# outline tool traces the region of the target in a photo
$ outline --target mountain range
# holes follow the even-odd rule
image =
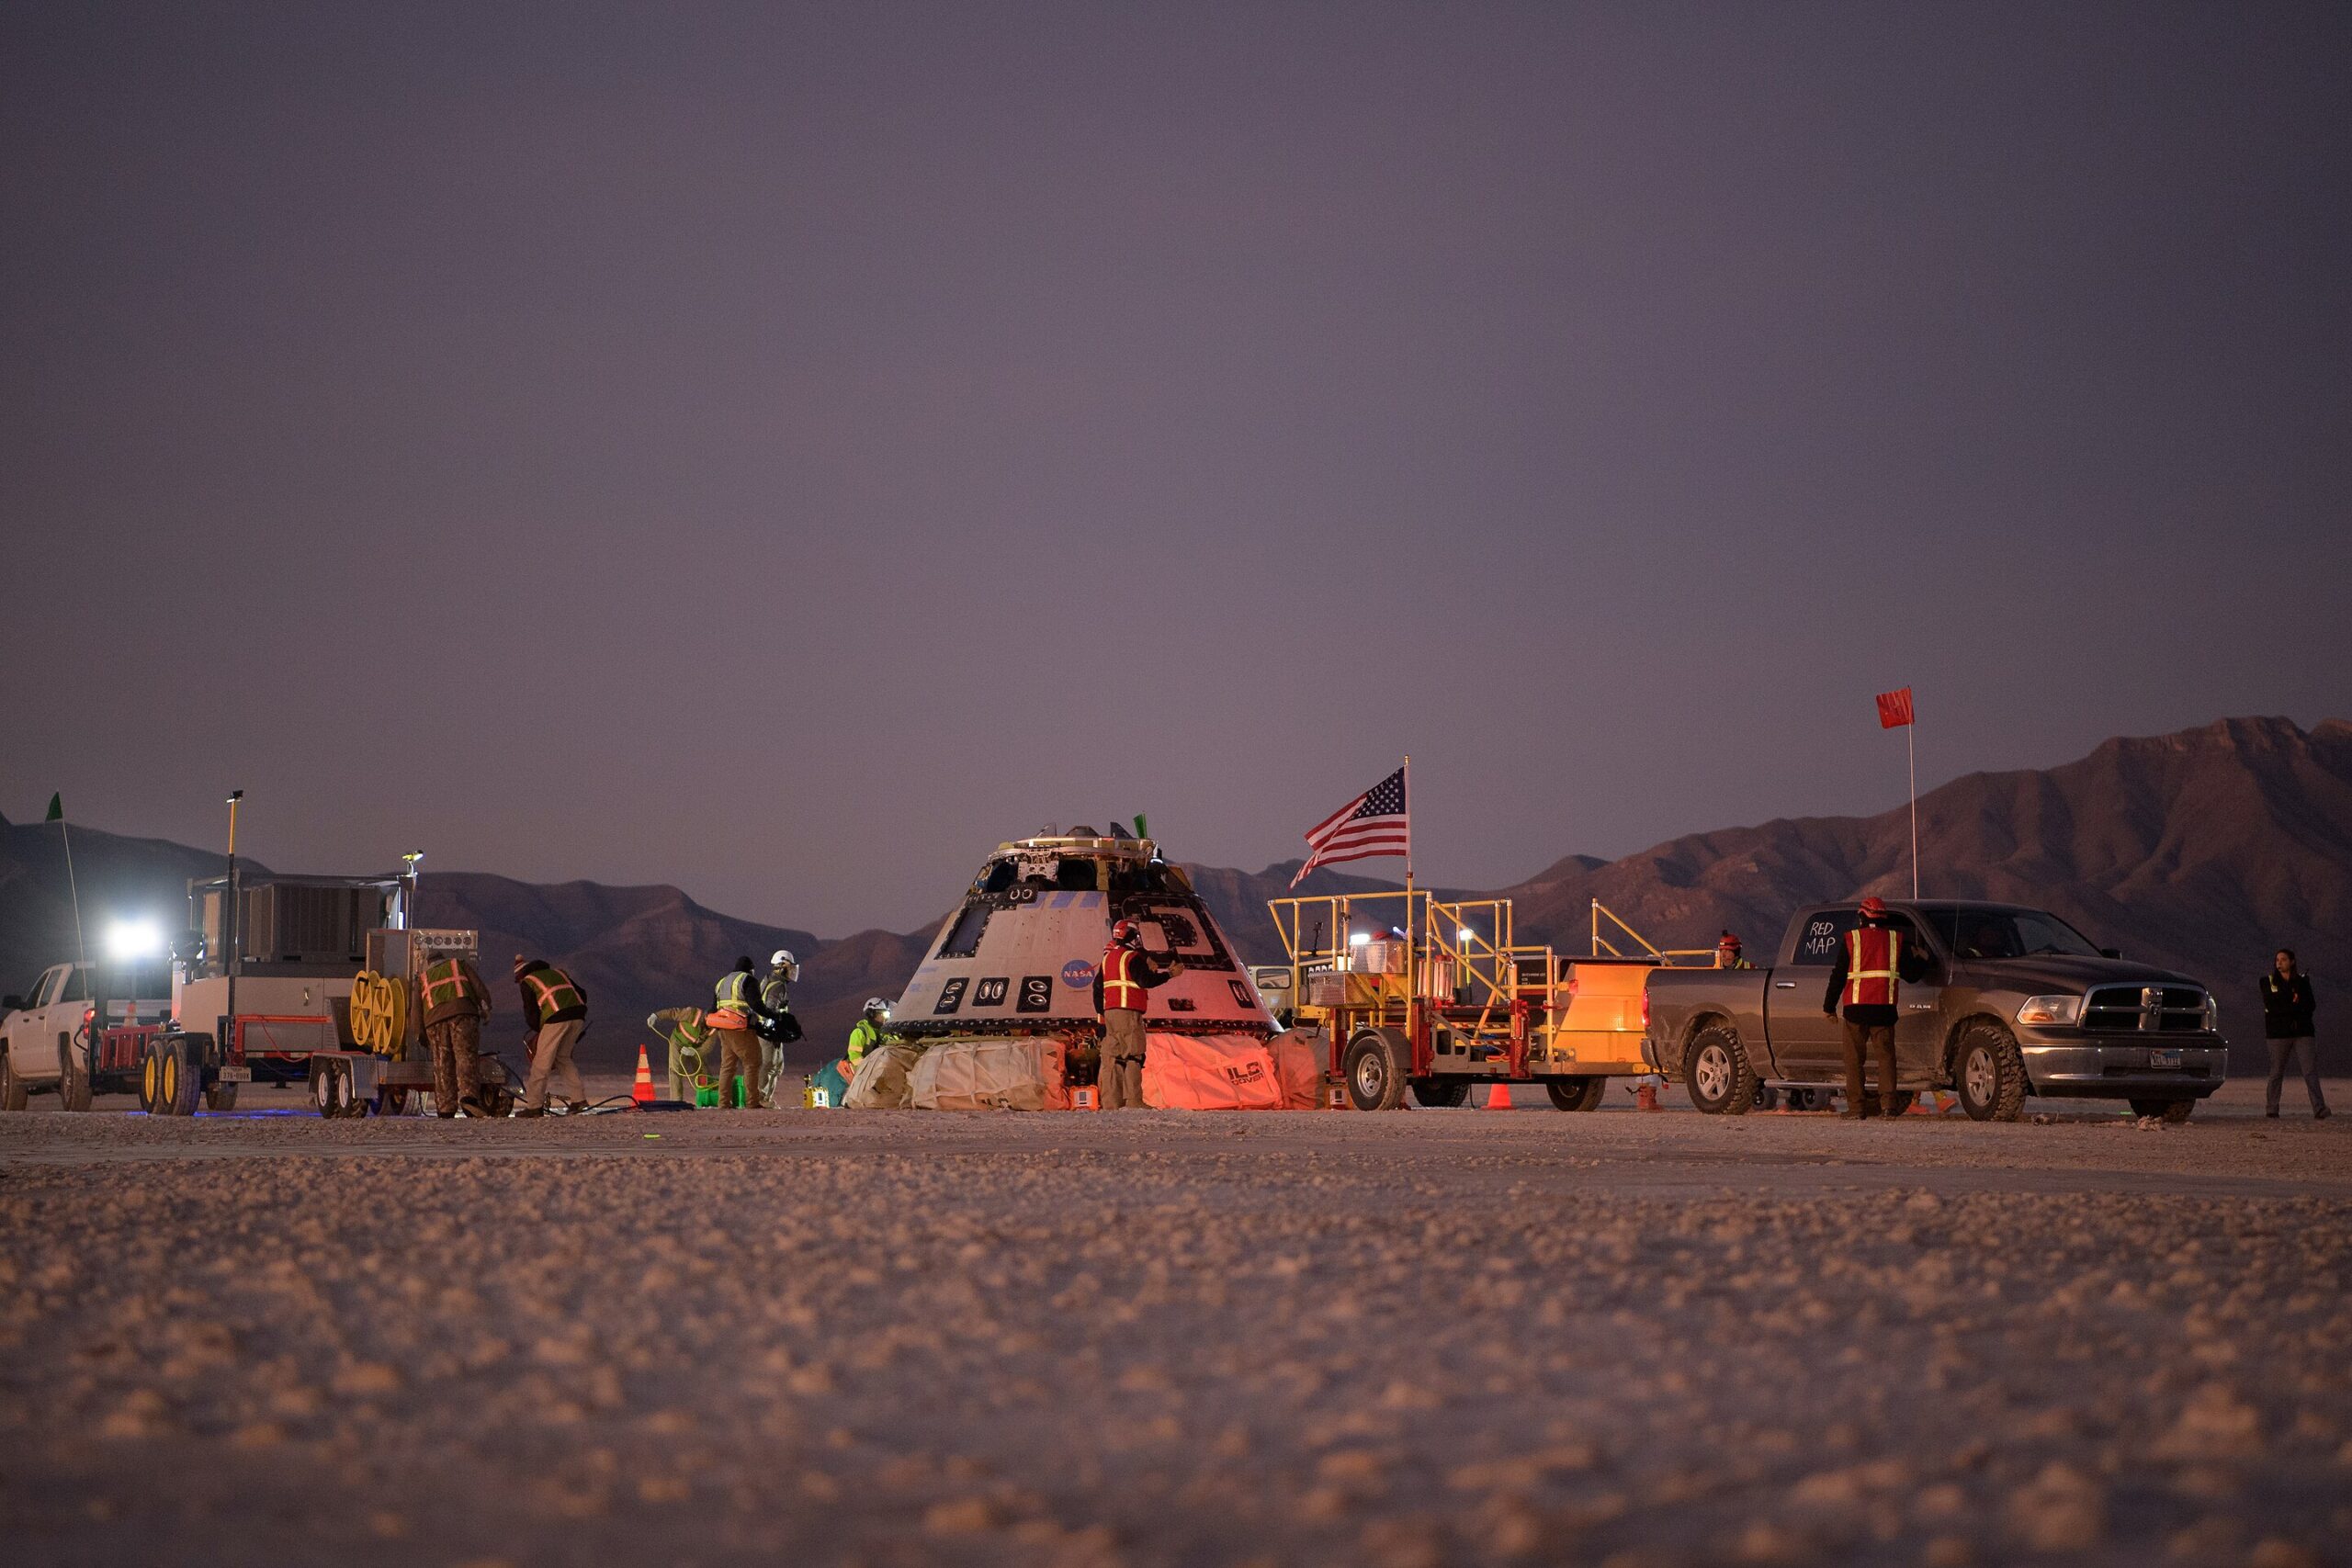
[[[2059,768],[1967,774],[1918,798],[1919,863],[1927,896],[2003,899],[2049,908],[2127,955],[2193,973],[2215,987],[2243,1071],[2261,1055],[2256,980],[2277,945],[2296,947],[2328,1007],[2352,972],[2352,723],[2332,719],[2306,731],[2286,718],[2235,718],[2159,737],[2112,739]],[[562,964],[588,987],[598,1021],[585,1054],[606,1066],[632,1059],[645,1012],[702,998],[737,956],[790,947],[805,964],[796,1003],[815,1055],[840,1041],[867,995],[896,998],[938,927],[831,939],[716,913],[671,886],[533,885],[485,874],[435,873],[422,884],[421,923],[480,930],[486,973],[498,979],[514,953],[526,951]],[[1900,807],[1871,817],[1790,818],[1678,838],[1613,862],[1570,855],[1518,885],[1476,895],[1511,898],[1520,937],[1578,953],[1589,947],[1595,899],[1661,947],[1709,947],[1724,929],[1737,931],[1762,963],[1795,906],[1865,893],[1909,893],[1911,817]],[[73,949],[74,927],[58,827],[0,821],[0,975],[14,990]],[[216,874],[220,857],[175,844],[76,828],[72,843],[85,908],[175,908],[188,877]],[[1239,949],[1255,963],[1283,956],[1265,901],[1286,894],[1296,861],[1254,872],[1193,866],[1194,885]],[[1301,891],[1332,893],[1395,886],[1374,879],[1317,871]],[[970,864],[943,868],[942,895],[952,897],[991,846],[975,844]]]

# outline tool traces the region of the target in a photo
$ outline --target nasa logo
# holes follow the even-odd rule
[[[1096,964],[1083,959],[1072,959],[1064,965],[1060,973],[1060,980],[1063,985],[1074,988],[1083,988],[1091,986],[1095,976]]]

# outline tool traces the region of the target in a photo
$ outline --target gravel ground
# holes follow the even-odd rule
[[[0,1116],[0,1532],[11,1564],[747,1562],[1437,1563],[1518,1559],[1643,1568],[1728,1562],[2352,1563],[2352,1122],[2260,1121],[2257,1085],[2237,1084],[2187,1127],[2138,1126],[2104,1107],[2042,1124],[1611,1112],[983,1116],[792,1111],[474,1124],[266,1114],[168,1122],[122,1114]]]

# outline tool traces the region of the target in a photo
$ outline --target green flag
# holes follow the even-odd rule
[[[49,804],[45,821],[62,821],[62,793],[53,793],[51,800]]]

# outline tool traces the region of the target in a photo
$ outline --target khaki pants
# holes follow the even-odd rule
[[[712,1037],[722,1045],[722,1058],[718,1076],[718,1103],[721,1109],[732,1107],[731,1079],[741,1077],[744,1086],[744,1105],[746,1109],[764,1109],[762,1089],[763,1066],[761,1039],[750,1029],[718,1030]]]
[[[1105,1110],[1143,1108],[1142,1076],[1147,1043],[1142,1012],[1116,1008],[1105,1011],[1099,1077],[1101,1107]]]
[[[584,1086],[572,1060],[573,1049],[586,1028],[586,1020],[574,1020],[544,1024],[539,1028],[526,1079],[524,1104],[526,1110],[545,1110],[550,1081],[569,1104],[585,1102]]]
[[[478,1101],[480,1019],[478,1015],[461,1015],[426,1025],[424,1035],[431,1056],[436,1111],[446,1115],[456,1111],[462,1102]]]
[[[1844,1022],[1843,1051],[1848,1113],[1860,1114],[1866,1111],[1864,1075],[1866,1055],[1875,1056],[1878,1071],[1881,1111],[1892,1115],[1896,1085],[1894,1027],[1890,1024],[1862,1024],[1849,1020]]]

